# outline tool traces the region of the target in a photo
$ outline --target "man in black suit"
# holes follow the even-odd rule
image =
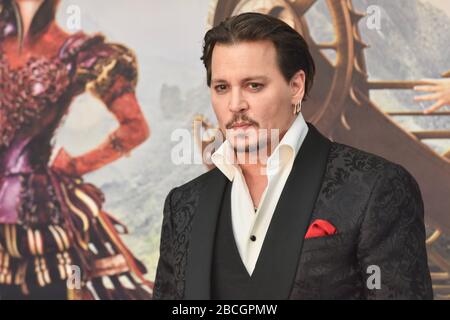
[[[171,191],[165,202],[160,249],[154,292],[154,299],[432,299],[433,295],[426,253],[422,197],[416,181],[403,167],[371,154],[329,140],[302,118],[301,103],[311,87],[314,76],[314,64],[305,41],[296,31],[280,20],[261,14],[248,13],[230,18],[206,33],[203,56],[213,106],[220,128],[227,138],[211,157],[216,168]]]

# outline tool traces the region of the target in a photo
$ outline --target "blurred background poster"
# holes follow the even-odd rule
[[[151,137],[127,157],[86,176],[86,180],[98,185],[106,195],[105,209],[128,225],[130,234],[123,238],[136,255],[143,260],[149,270],[148,279],[154,280],[159,252],[159,240],[164,199],[170,190],[208,170],[202,163],[178,164],[171,161],[171,153],[177,142],[173,135],[174,130],[184,128],[189,130],[194,151],[199,153],[202,145],[201,129],[213,128],[215,124],[201,60],[202,38],[207,29],[231,15],[248,11],[268,13],[281,18],[299,31],[308,41],[319,70],[311,98],[304,107],[304,116],[330,138],[380,155],[405,166],[419,182],[423,194],[427,227],[429,260],[436,299],[450,299],[450,109],[444,107],[426,115],[422,112],[434,103],[413,100],[419,93],[412,90],[426,78],[443,79],[450,76],[450,2],[442,0],[217,0],[112,1],[62,0],[56,17],[60,25],[69,32],[103,33],[109,41],[124,44],[136,53],[139,65],[138,99],[151,128]],[[76,99],[64,124],[58,131],[56,146],[63,146],[74,156],[97,146],[118,125],[99,100],[87,93]],[[193,119],[203,119],[202,125],[193,130]]]

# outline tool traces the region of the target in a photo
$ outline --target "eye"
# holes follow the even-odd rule
[[[227,85],[223,84],[219,84],[214,87],[215,91],[219,93],[223,92],[227,89]]]
[[[260,91],[264,86],[264,85],[260,83],[256,83],[252,82],[248,84],[248,87],[253,91]]]

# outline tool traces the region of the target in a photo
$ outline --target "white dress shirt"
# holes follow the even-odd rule
[[[235,162],[234,150],[227,139],[212,155],[211,160],[220,171],[232,182],[231,197],[231,213],[233,233],[240,256],[250,276],[253,272],[277,204],[287,179],[291,171],[296,156],[308,132],[308,127],[301,113],[300,113],[267,160],[267,174],[268,182],[260,200],[260,204],[256,211],[246,182],[241,169]]]

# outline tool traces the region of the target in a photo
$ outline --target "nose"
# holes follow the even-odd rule
[[[235,88],[231,90],[231,95],[229,105],[229,110],[234,113],[239,113],[247,110],[248,109],[248,105],[244,97],[240,88]]]

